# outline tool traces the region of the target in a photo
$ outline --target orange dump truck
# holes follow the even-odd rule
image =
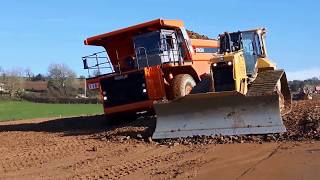
[[[170,20],[158,19],[147,22],[88,38],[84,41],[85,45],[102,46],[106,51],[83,57],[84,69],[88,69],[89,75],[86,82],[89,90],[99,90],[103,104],[105,115],[113,118],[125,115],[134,115],[139,112],[152,112],[153,108],[153,102],[158,101],[169,100],[189,94],[194,86],[200,81],[202,76],[210,72],[210,67],[209,62],[213,55],[217,52],[219,44],[217,40],[190,39],[182,21],[178,20]]]

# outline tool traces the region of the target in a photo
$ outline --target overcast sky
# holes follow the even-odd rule
[[[0,22],[0,51],[1,55],[0,64],[3,68],[8,69],[16,67],[31,68],[34,73],[46,73],[48,65],[52,63],[66,63],[80,75],[86,73],[82,68],[81,56],[102,50],[98,47],[83,46],[83,40],[88,37],[157,18],[180,19],[184,21],[186,28],[214,38],[220,33],[227,31],[233,31],[259,27],[266,27],[268,31],[267,44],[270,58],[281,68],[285,69],[290,79],[303,79],[315,76],[320,77],[320,60],[319,56],[320,30],[320,5],[319,1],[306,0],[302,1],[285,0],[279,1],[275,0],[261,1],[247,0],[209,1],[188,1],[168,0],[158,1],[144,0],[136,1],[94,0],[90,1],[84,0],[57,0],[53,1],[33,0],[26,1],[22,0],[1,1]]]

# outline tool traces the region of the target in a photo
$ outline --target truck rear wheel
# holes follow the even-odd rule
[[[189,94],[192,90],[192,88],[196,85],[195,81],[192,76],[191,76],[188,74],[180,74],[176,76],[175,75],[173,82],[173,92],[174,98],[182,97]]]

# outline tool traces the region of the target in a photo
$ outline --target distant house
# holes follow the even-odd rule
[[[320,93],[320,86],[315,86],[315,91],[318,93]]]
[[[4,83],[0,83],[0,92],[5,92],[5,87],[4,89],[5,84]]]
[[[47,81],[27,81],[29,80],[25,81],[22,85],[21,83],[21,89],[23,89],[29,91],[39,92],[43,92],[47,91]]]

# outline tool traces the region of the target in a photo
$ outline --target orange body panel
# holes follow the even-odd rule
[[[195,55],[194,53],[192,57],[193,61],[193,62],[198,61],[205,61],[209,62],[210,60],[213,56],[213,54],[211,53],[195,53]]]
[[[159,66],[154,66],[156,67],[152,67],[144,68],[146,81],[147,89],[148,94],[150,99],[155,100],[163,99],[166,95],[164,87],[164,83],[162,73],[161,67]]]
[[[193,61],[193,67],[197,73],[199,77],[205,74],[209,74],[210,72],[210,70],[209,61],[204,59],[202,60]]]
[[[212,40],[196,39],[190,39],[191,41],[192,46],[197,47],[219,47],[219,42],[216,40]]]
[[[210,67],[209,62],[210,64],[210,60],[213,56],[213,53],[198,53],[194,51],[192,54],[192,66],[195,71],[196,71],[198,76],[202,76],[201,75],[210,73]],[[219,47],[219,43],[217,40],[213,40],[195,39],[191,39],[191,44],[195,51],[196,48],[217,48]]]

